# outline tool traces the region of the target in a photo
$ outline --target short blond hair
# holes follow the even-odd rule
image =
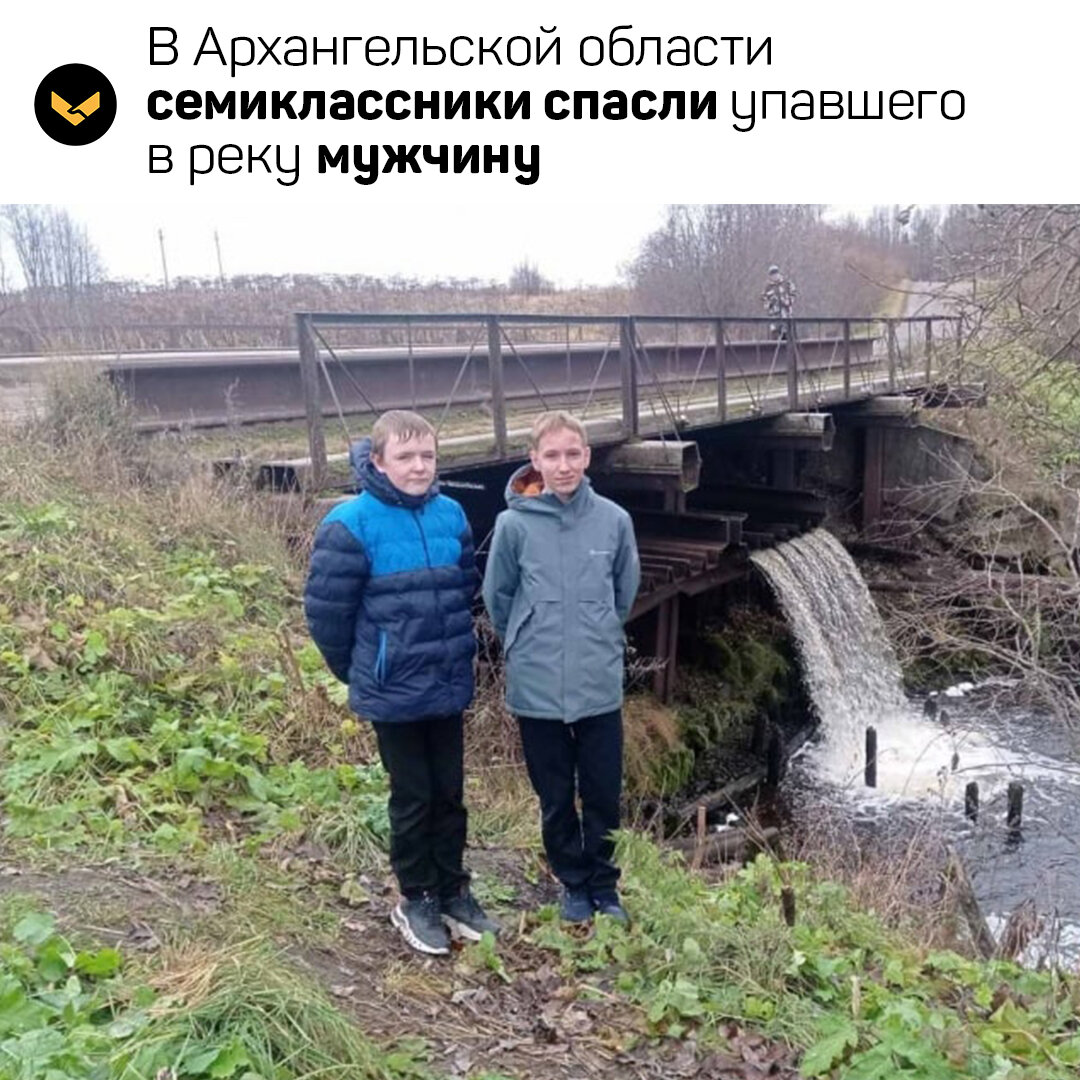
[[[387,444],[391,436],[395,436],[402,441],[429,435],[437,439],[437,434],[432,424],[418,413],[406,410],[389,410],[381,415],[373,426],[371,436],[373,453],[381,457],[385,454]]]
[[[535,419],[532,425],[529,444],[531,450],[538,450],[542,438],[547,435],[560,430],[570,430],[579,436],[585,446],[589,445],[587,430],[580,420],[565,410],[554,410],[543,413]]]

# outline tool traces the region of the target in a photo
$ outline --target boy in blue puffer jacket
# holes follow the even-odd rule
[[[310,633],[332,672],[348,685],[351,710],[373,723],[382,762],[390,778],[391,861],[402,895],[390,918],[411,947],[429,954],[448,954],[451,934],[473,940],[499,929],[472,896],[463,860],[468,818],[463,802],[463,712],[473,699],[475,643],[471,607],[477,581],[471,532],[461,505],[437,491],[435,431],[423,416],[393,409],[376,420],[371,439],[354,444],[350,457],[363,493],[329,512],[317,532],[303,601]]]

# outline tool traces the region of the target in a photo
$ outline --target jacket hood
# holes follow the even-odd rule
[[[411,509],[419,508],[439,494],[439,486],[437,477],[424,495],[412,495],[402,491],[394,486],[384,472],[376,468],[371,458],[372,442],[370,438],[365,437],[350,445],[349,457],[358,490],[369,492],[381,501],[390,505],[401,506]]]
[[[569,501],[565,503],[555,494],[544,491],[541,475],[531,464],[526,464],[517,469],[508,480],[505,491],[505,498],[508,508],[543,513],[560,513],[566,510],[577,510],[585,506],[592,498],[591,484],[587,476],[583,477],[581,484]]]

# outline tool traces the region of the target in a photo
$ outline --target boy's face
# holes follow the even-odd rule
[[[389,436],[383,455],[373,454],[372,459],[374,466],[385,474],[395,488],[407,494],[419,496],[425,494],[434,480],[436,469],[436,445],[434,437],[428,433],[402,440],[398,435]]]
[[[561,498],[568,498],[578,489],[590,461],[590,449],[577,433],[567,428],[561,428],[545,434],[541,439],[536,449],[530,452],[531,464],[541,475],[545,490],[553,492]]]

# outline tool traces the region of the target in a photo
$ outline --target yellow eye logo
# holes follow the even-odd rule
[[[71,106],[59,95],[54,90],[51,94],[51,108],[73,125],[78,125],[99,109],[100,105],[100,92],[94,93],[75,108]]]

